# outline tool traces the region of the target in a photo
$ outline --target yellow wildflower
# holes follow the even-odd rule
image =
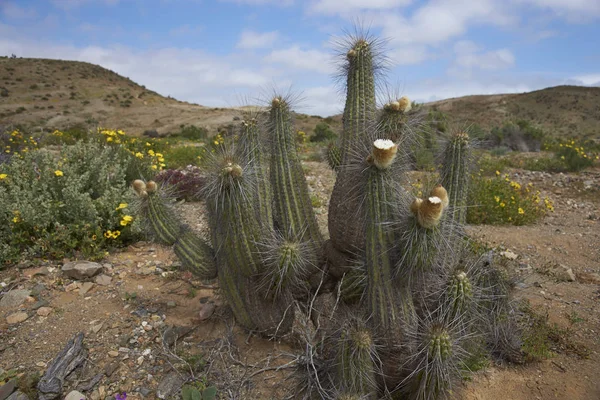
[[[122,226],[126,226],[132,222],[133,221],[133,217],[129,215],[125,215],[120,222],[121,227]]]
[[[525,213],[523,209],[519,207],[518,209],[518,213],[520,214],[524,214]]]
[[[498,177],[500,174],[500,173],[497,169],[495,172]]]
[[[7,174],[3,173],[1,174],[0,175],[0,180],[3,180],[7,178],[8,176]]]
[[[126,203],[120,203],[118,207],[117,206],[116,210],[120,210],[125,208],[129,205]]]
[[[62,171],[60,170],[55,170],[54,172],[55,176],[60,177],[64,175]]]
[[[143,159],[144,157],[144,156],[141,152],[137,152],[135,155],[135,157],[140,158],[138,159]]]
[[[494,198],[496,202],[500,202],[500,197],[498,196],[494,196]]]
[[[503,207],[501,208],[505,207],[506,204],[503,202],[501,202],[500,205],[500,207]]]

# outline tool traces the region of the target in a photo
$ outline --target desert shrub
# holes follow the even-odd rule
[[[191,125],[182,126],[180,131],[172,136],[176,136],[191,140],[206,140],[208,137],[208,131],[204,128]]]
[[[544,132],[540,127],[536,126],[531,122],[526,120],[519,120],[515,121],[508,121],[504,123],[502,127],[494,127],[490,132],[489,137],[483,140],[493,147],[507,147],[516,151],[539,151],[541,148],[541,144],[545,136]]]
[[[149,169],[150,160],[141,160],[122,146],[111,146],[97,142],[89,141],[63,147],[59,152],[43,149],[22,153],[0,166],[0,263],[5,264],[17,261],[21,258],[58,258],[80,256],[92,259],[102,257],[107,249],[129,242],[137,236],[131,226],[133,219],[127,213],[127,205],[131,199],[129,185],[133,177],[140,175],[140,171]]]
[[[310,138],[310,142],[319,142],[334,140],[337,136],[327,123],[323,122],[319,122],[314,129],[314,134]]]
[[[524,186],[517,182],[511,180],[507,174],[503,175],[497,170],[495,176],[491,177],[482,176],[481,173],[474,176],[470,187],[469,198],[469,204],[473,204],[467,210],[467,222],[471,224],[488,224],[497,225],[502,224],[523,225],[533,223],[545,215],[547,211],[554,211],[553,202],[546,197],[542,199],[539,192],[530,183]]]
[[[594,159],[598,159],[598,155],[586,151],[583,145],[578,143],[574,140],[573,140],[562,143],[558,143],[560,144],[554,148],[555,156],[565,163],[567,171],[578,172],[593,165]]]
[[[170,169],[186,168],[189,165],[197,165],[205,152],[207,151],[205,147],[199,146],[184,145],[182,146],[173,146],[165,150],[165,157],[168,161],[167,166]]]
[[[201,189],[205,186],[206,179],[199,168],[191,165],[181,170],[179,169],[167,169],[162,171],[155,177],[155,181],[160,184],[168,185],[174,198],[183,199],[187,201],[196,201],[200,200]]]

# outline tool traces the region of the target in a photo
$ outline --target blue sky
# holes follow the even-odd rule
[[[0,0],[0,54],[86,61],[104,66],[166,96],[210,106],[235,106],[264,97],[275,88],[294,91],[302,96],[297,109],[312,114],[329,115],[342,111],[343,97],[334,77],[337,70],[334,42],[358,20],[373,33],[387,39],[388,68],[385,81],[400,93],[418,101],[428,101],[471,94],[522,92],[563,84],[600,86],[600,0],[214,0]]]

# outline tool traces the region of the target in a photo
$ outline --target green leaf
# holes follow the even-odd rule
[[[210,386],[205,389],[202,394],[202,400],[212,400],[216,398],[216,396],[217,390],[215,386]]]

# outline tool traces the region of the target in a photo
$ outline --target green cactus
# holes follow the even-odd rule
[[[392,282],[392,250],[395,244],[394,231],[388,225],[393,221],[394,211],[394,205],[396,201],[393,182],[394,177],[390,169],[396,155],[397,147],[391,140],[375,140],[373,147],[373,151],[369,159],[370,165],[366,172],[367,176],[367,186],[365,195],[366,213],[365,248],[365,260],[367,276],[366,301],[369,314],[375,328],[384,332],[394,328],[398,322],[399,315],[396,309],[395,297]]]
[[[362,164],[367,156],[370,148],[365,155],[362,150],[369,140],[370,134],[375,126],[376,110],[376,97],[375,90],[376,72],[378,68],[378,42],[369,38],[365,35],[360,34],[350,39],[350,47],[347,51],[343,68],[346,78],[346,100],[343,117],[343,129],[341,139],[341,163],[331,197],[328,216],[328,227],[333,247],[339,252],[351,255],[360,255],[364,250],[364,211],[362,202],[364,198],[364,187],[357,180],[356,166]],[[330,263],[335,263],[335,259],[329,259]]]
[[[183,231],[174,244],[173,248],[176,255],[181,261],[184,268],[190,271],[195,275],[202,279],[212,279],[217,276],[217,272],[212,248],[206,242],[200,238],[189,229]]]
[[[341,151],[339,145],[335,141],[331,141],[327,146],[326,155],[326,159],[328,164],[332,170],[337,171],[341,163]]]
[[[448,293],[449,299],[452,303],[451,310],[451,317],[454,318],[460,316],[467,308],[473,297],[473,289],[469,278],[466,272],[458,269],[450,278]]]
[[[374,363],[375,355],[375,346],[369,330],[361,324],[355,322],[351,322],[346,324],[342,329],[341,335],[337,343],[337,359],[336,361],[338,380],[342,386],[343,393],[351,393],[366,399],[374,399],[377,389],[377,385],[375,377],[375,367]]]
[[[406,125],[408,121],[408,117],[407,113],[411,110],[411,101],[405,96],[403,97],[389,102],[384,105],[379,118],[378,126],[378,130],[381,134],[381,137],[385,139],[389,139],[396,143],[403,142],[405,141]]]
[[[269,121],[269,131],[272,145],[271,150],[270,174],[274,203],[274,219],[276,229],[281,232],[289,232],[298,240],[310,243],[316,253],[320,250],[323,240],[313,209],[302,167],[298,154],[291,122],[291,114],[288,100],[280,96],[275,96],[271,102]]]
[[[263,146],[260,139],[260,131],[257,119],[258,115],[249,112],[241,125],[240,140],[240,146],[244,162],[251,167],[249,173],[253,174],[256,187],[255,199],[256,215],[260,223],[270,227],[273,227],[272,201],[271,189],[268,174],[268,160],[264,153]]]
[[[465,131],[458,131],[451,136],[445,147],[443,155],[443,167],[441,172],[442,184],[448,191],[450,211],[449,216],[450,220],[458,224],[466,224],[467,199],[470,177],[470,164],[471,160],[469,136]]]

